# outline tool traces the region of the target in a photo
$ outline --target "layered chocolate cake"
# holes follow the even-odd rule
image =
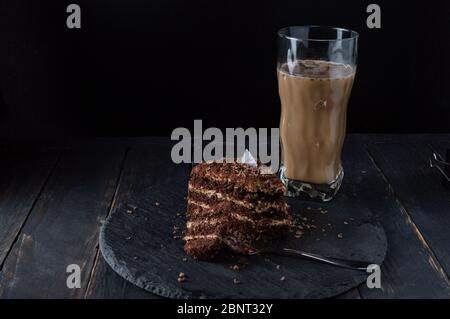
[[[187,224],[185,236],[185,252],[189,255],[199,259],[211,259],[220,251],[225,248],[238,253],[249,253],[256,242],[271,239],[279,236],[293,223],[288,211],[288,207],[283,198],[285,188],[275,174],[264,174],[268,167],[261,165],[255,166],[234,162],[232,163],[205,163],[195,166],[191,172],[187,202]]]

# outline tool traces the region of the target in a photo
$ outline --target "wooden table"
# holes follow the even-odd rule
[[[117,138],[35,142],[25,141],[11,143],[7,141],[0,142],[0,298],[158,298],[130,284],[116,274],[106,265],[98,251],[98,235],[100,225],[115,208],[135,191],[150,184],[168,177],[157,168],[163,165],[172,165],[172,174],[188,174],[188,167],[171,163],[170,158],[171,142],[166,138]],[[340,191],[354,193],[365,202],[384,227],[388,238],[388,253],[381,269],[382,289],[370,289],[364,284],[341,296],[343,298],[450,298],[450,188],[444,187],[442,176],[427,163],[433,149],[443,154],[450,146],[450,135],[349,135],[344,148],[344,167],[347,178],[353,177],[357,183]],[[81,289],[69,289],[66,285],[67,274],[66,267],[70,264],[78,264],[81,269]]]

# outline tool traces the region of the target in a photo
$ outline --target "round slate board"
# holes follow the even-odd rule
[[[218,260],[208,262],[195,260],[186,256],[183,250],[184,243],[180,237],[174,238],[174,225],[178,237],[185,226],[186,194],[186,185],[155,185],[130,198],[127,203],[121,204],[107,220],[100,231],[100,249],[106,261],[119,275],[138,286],[163,297],[182,298],[323,298],[335,296],[357,286],[367,279],[367,273],[345,269],[299,258],[269,255],[245,257],[241,256],[226,256]],[[356,199],[341,193],[330,203],[312,203],[291,199],[287,199],[293,213],[300,216],[311,226],[300,239],[290,236],[283,245],[319,254],[343,258],[368,261],[378,264],[382,264],[387,248],[387,241],[383,228],[376,222],[368,209]],[[180,271],[185,273],[188,279],[182,283],[177,282]],[[234,264],[241,265],[238,271],[231,269]]]

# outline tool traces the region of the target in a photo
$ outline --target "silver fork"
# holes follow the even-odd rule
[[[300,257],[321,262],[343,268],[361,271],[367,272],[368,267],[374,263],[364,261],[350,260],[332,257],[328,257],[315,254],[293,249],[288,248],[274,249],[266,249],[262,249],[254,250],[249,253],[249,255],[265,254],[269,254],[285,256],[289,256]]]
[[[445,167],[449,167],[450,165],[450,163],[445,161],[444,157],[438,153],[437,152],[433,152],[432,154],[432,158],[429,159],[429,164],[431,168],[435,168],[439,170],[439,171],[444,177],[447,181],[448,182],[450,182],[450,176],[448,176],[445,170]]]

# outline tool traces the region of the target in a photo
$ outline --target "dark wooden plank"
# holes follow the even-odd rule
[[[14,150],[12,151],[8,149],[0,152],[0,270],[2,267],[3,263],[29,214],[41,190],[49,176],[57,161],[59,152],[51,150]]]
[[[354,198],[362,200],[367,204],[383,226],[388,238],[388,251],[384,262],[381,268],[382,284],[382,289],[370,289],[364,284],[358,288],[363,298],[450,298],[450,285],[438,262],[430,248],[422,238],[418,229],[406,212],[404,208],[392,192],[381,171],[377,168],[361,143],[346,143],[344,150],[344,164],[346,179],[354,179],[357,183],[347,183],[342,191],[354,194]],[[410,171],[400,164],[407,159],[403,159],[396,167],[407,180]],[[390,154],[397,160],[397,154],[396,149],[402,145],[396,145]]]
[[[388,187],[381,174],[373,164],[363,145],[359,143],[350,143],[346,145],[344,158],[347,178],[352,178],[359,181],[352,189],[354,195],[368,203],[374,213],[378,215],[389,236],[389,249],[386,261],[382,268],[383,274],[383,290],[370,290],[364,284],[360,287],[362,296],[370,298],[381,297],[401,298],[416,297],[449,297],[449,284],[442,280],[442,273],[435,269],[436,260],[430,250],[417,235],[417,228],[404,213],[394,197],[389,191]],[[357,297],[353,291],[348,294],[353,297]],[[418,272],[422,276],[417,276]]]
[[[80,148],[64,151],[60,161],[38,200],[8,258],[0,275],[0,298],[56,298],[79,297],[84,296],[95,257],[99,225],[106,216],[110,204],[116,187],[124,154],[124,149],[105,149],[93,147],[87,149]],[[69,289],[66,285],[67,274],[66,267],[70,264],[78,264],[81,269],[81,289]]]
[[[348,142],[373,143],[378,142],[408,142],[415,141],[419,142],[442,141],[446,141],[450,140],[450,134],[362,134],[354,133],[352,134],[347,134],[346,139],[347,143]]]
[[[418,227],[418,235],[424,243],[429,245],[439,261],[435,266],[437,272],[441,273],[448,283],[448,275],[450,271],[450,217],[450,191],[442,185],[442,176],[434,169],[430,168],[429,161],[431,154],[430,144],[424,143],[410,142],[412,143],[378,143],[369,145],[370,151],[375,161],[385,175],[399,201],[404,208],[405,212]],[[450,140],[445,144],[450,148]]]
[[[172,162],[170,158],[172,143],[168,138],[156,138],[151,139],[120,141],[130,147],[112,208],[113,212],[120,205],[124,203],[134,194],[156,183],[166,183],[179,178],[186,178],[189,170],[189,165],[170,165]],[[160,298],[143,290],[126,281],[112,270],[104,261],[102,256],[100,255],[92,276],[89,288],[86,294],[86,298],[95,298],[103,296],[107,296],[111,298]],[[179,176],[183,174],[186,176]]]
[[[349,165],[355,165],[355,172],[360,172],[361,185],[366,186],[355,190],[355,194],[366,200],[371,206],[373,211],[377,213],[388,234],[390,245],[387,258],[382,268],[383,290],[370,290],[364,286],[360,287],[361,293],[364,297],[448,297],[448,282],[430,248],[421,236],[421,231],[416,226],[408,214],[410,209],[405,209],[402,197],[396,198],[385,186],[387,185],[378,171],[373,171],[371,164],[364,152],[350,155],[346,151],[346,175],[350,175]],[[22,258],[28,254],[22,254],[18,257],[17,246],[21,243],[24,248],[27,244],[27,238],[20,237],[15,246],[5,268],[12,270],[10,260],[15,259],[20,266],[17,270],[21,273],[26,273],[23,268],[26,263]],[[11,297],[18,297],[15,293],[5,294],[4,284],[11,284],[14,280],[6,278],[2,273],[0,281],[0,295]],[[132,289],[124,288],[121,296],[132,296]],[[61,269],[59,276],[64,279],[61,284],[65,285],[65,269]],[[100,291],[93,287],[90,291],[93,297]],[[52,293],[43,293],[38,296],[50,296]],[[93,286],[97,280],[93,271]],[[37,283],[32,281],[28,288]],[[11,278],[12,272],[7,272]],[[30,295],[37,296],[30,291]],[[114,297],[116,293],[108,295]],[[25,287],[22,281],[21,288]],[[101,262],[100,266],[95,269],[101,269]],[[108,288],[103,291],[108,293]],[[42,271],[45,267],[39,267]],[[137,171],[132,174],[138,175]],[[29,265],[33,266],[34,262]]]

